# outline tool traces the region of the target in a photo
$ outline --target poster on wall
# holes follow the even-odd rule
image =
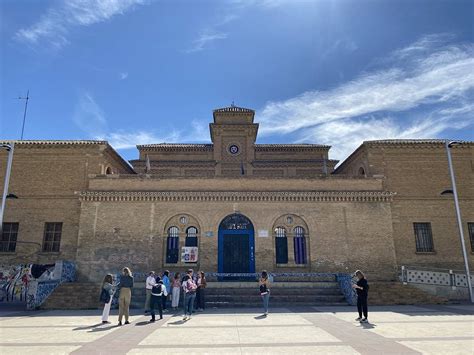
[[[194,263],[198,261],[198,247],[182,247],[181,260],[181,262],[188,263]]]
[[[261,229],[259,230],[258,231],[258,237],[265,237],[263,238],[269,237],[269,233],[268,230],[265,230]]]

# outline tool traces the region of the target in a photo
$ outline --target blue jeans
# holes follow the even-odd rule
[[[196,297],[196,293],[185,293],[184,296],[184,313],[185,317],[187,315],[191,316],[193,311],[195,299]]]
[[[270,296],[270,291],[268,291],[268,293],[264,295],[262,295],[263,304],[264,312],[264,313],[268,313],[269,300]]]

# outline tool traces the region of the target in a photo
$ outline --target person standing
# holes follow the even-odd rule
[[[119,319],[118,325],[121,326],[122,324],[122,318],[125,317],[125,324],[129,324],[129,310],[131,299],[131,290],[133,287],[134,282],[132,274],[129,268],[125,267],[122,271],[122,273],[118,287],[120,289],[119,300]]]
[[[154,271],[150,271],[146,280],[145,286],[146,288],[146,294],[145,309],[145,313],[147,313],[150,311],[150,307],[151,291],[154,284],[156,283],[155,278],[155,273]]]
[[[196,301],[197,299],[197,310],[200,311],[204,311],[205,307],[205,289],[207,285],[207,283],[204,272],[203,271],[199,271],[198,273],[197,286]]]
[[[169,277],[169,271],[167,270],[166,269],[163,273],[162,282],[164,286],[166,289],[166,294],[163,293],[162,300],[162,305],[163,311],[166,311],[166,309],[168,297],[167,295],[170,294],[171,290],[171,283]]]
[[[166,288],[161,280],[159,276],[157,276],[152,288],[150,305],[151,313],[151,318],[150,322],[155,322],[155,306],[159,307],[158,308],[159,313],[160,317],[160,320],[163,319],[163,307],[162,309],[163,301],[162,303],[163,296],[167,296],[167,293]]]
[[[259,280],[259,290],[263,301],[264,315],[265,316],[269,315],[268,314],[268,310],[270,294],[270,282],[268,276],[267,270],[263,270],[261,274],[261,276]]]
[[[113,284],[113,277],[111,274],[107,274],[104,278],[102,285],[100,300],[104,303],[104,307],[102,315],[102,323],[105,324],[111,323],[108,320],[112,301],[115,290],[115,288]]]
[[[351,286],[356,290],[357,294],[357,306],[359,317],[355,320],[363,323],[368,323],[368,292],[369,286],[367,280],[365,276],[361,270],[356,270],[355,274],[358,279],[357,283]]]
[[[184,293],[184,316],[183,320],[191,319],[193,311],[194,301],[195,301],[196,293],[197,286],[193,279],[193,270],[189,269],[186,274],[186,281],[183,281],[182,286]]]
[[[181,287],[180,274],[178,271],[174,276],[172,284],[172,308],[173,310],[177,310],[179,305],[180,291]]]

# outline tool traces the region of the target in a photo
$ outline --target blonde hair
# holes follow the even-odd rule
[[[124,266],[123,270],[122,270],[125,275],[132,276],[132,273],[130,269],[131,268],[125,267]]]

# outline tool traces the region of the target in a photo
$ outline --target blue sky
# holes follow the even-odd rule
[[[24,139],[106,139],[127,159],[137,158],[136,144],[171,142],[208,142],[213,109],[234,104],[256,110],[256,121],[260,123],[258,143],[316,143],[332,145],[330,158],[343,159],[364,140],[392,138],[435,138],[474,139],[474,2],[454,0],[370,0],[316,0],[312,1],[284,0],[218,0],[214,1],[182,0],[53,0],[2,0],[0,4],[1,16],[0,97],[1,139],[18,139],[21,132],[23,101],[14,99],[30,90],[31,97]]]

